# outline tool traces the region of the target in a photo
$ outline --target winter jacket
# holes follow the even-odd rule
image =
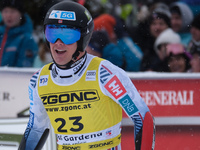
[[[33,25],[31,20],[29,16],[26,14],[24,14],[25,20],[25,21],[22,25],[18,26],[8,29],[5,25],[1,25],[0,28],[0,42],[1,46],[0,53],[0,66],[19,67],[32,67],[34,59],[37,54],[38,50],[38,46],[36,42],[34,40],[32,36],[33,29]],[[1,52],[1,50],[3,47],[3,52]],[[5,46],[3,46],[4,44],[5,42]],[[6,37],[7,35],[7,39]]]
[[[130,37],[124,37],[120,39],[119,39],[117,43],[117,45],[120,49],[123,55],[125,62],[124,70],[127,71],[133,71],[135,72],[140,71],[140,67],[143,56],[143,53],[139,46],[136,45]]]
[[[140,70],[140,65],[142,60],[143,54],[143,53],[139,47],[134,43],[130,37],[121,37],[117,42],[117,44],[108,44],[108,45],[104,47],[102,56],[103,58],[108,60],[119,67],[125,70],[126,71],[131,71],[136,72]]]
[[[103,58],[111,62],[117,66],[124,69],[124,61],[122,53],[118,46],[112,43],[107,44],[103,49],[102,52],[102,58]]]

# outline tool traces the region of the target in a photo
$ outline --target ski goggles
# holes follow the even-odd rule
[[[47,41],[49,41],[51,43],[55,43],[58,39],[62,40],[63,43],[69,45],[67,44],[72,44],[76,42],[80,39],[81,35],[80,30],[72,28],[70,28],[65,25],[47,25],[45,29],[45,34]]]

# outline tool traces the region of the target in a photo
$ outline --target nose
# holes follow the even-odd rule
[[[64,44],[62,40],[58,38],[55,43],[56,44]]]

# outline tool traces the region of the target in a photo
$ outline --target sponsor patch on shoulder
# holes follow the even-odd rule
[[[75,12],[67,11],[53,10],[52,11],[49,16],[50,19],[55,19],[70,20],[75,21],[76,20],[76,16]]]
[[[116,99],[120,98],[120,97],[126,93],[126,90],[120,81],[117,77],[118,76],[116,76],[112,77],[106,84],[105,87],[112,96]]]
[[[86,74],[86,81],[96,81],[96,70],[88,70]]]
[[[42,75],[44,76],[41,76],[39,82],[39,86],[46,86],[48,82],[48,77],[50,76],[46,75]]]

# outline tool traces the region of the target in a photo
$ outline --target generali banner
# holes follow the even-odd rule
[[[155,117],[163,117],[187,116],[200,116],[200,79],[194,79],[190,78],[192,79],[156,79],[140,80],[136,80],[132,79],[132,81],[135,85],[139,92],[141,96],[150,109],[152,113]]]

